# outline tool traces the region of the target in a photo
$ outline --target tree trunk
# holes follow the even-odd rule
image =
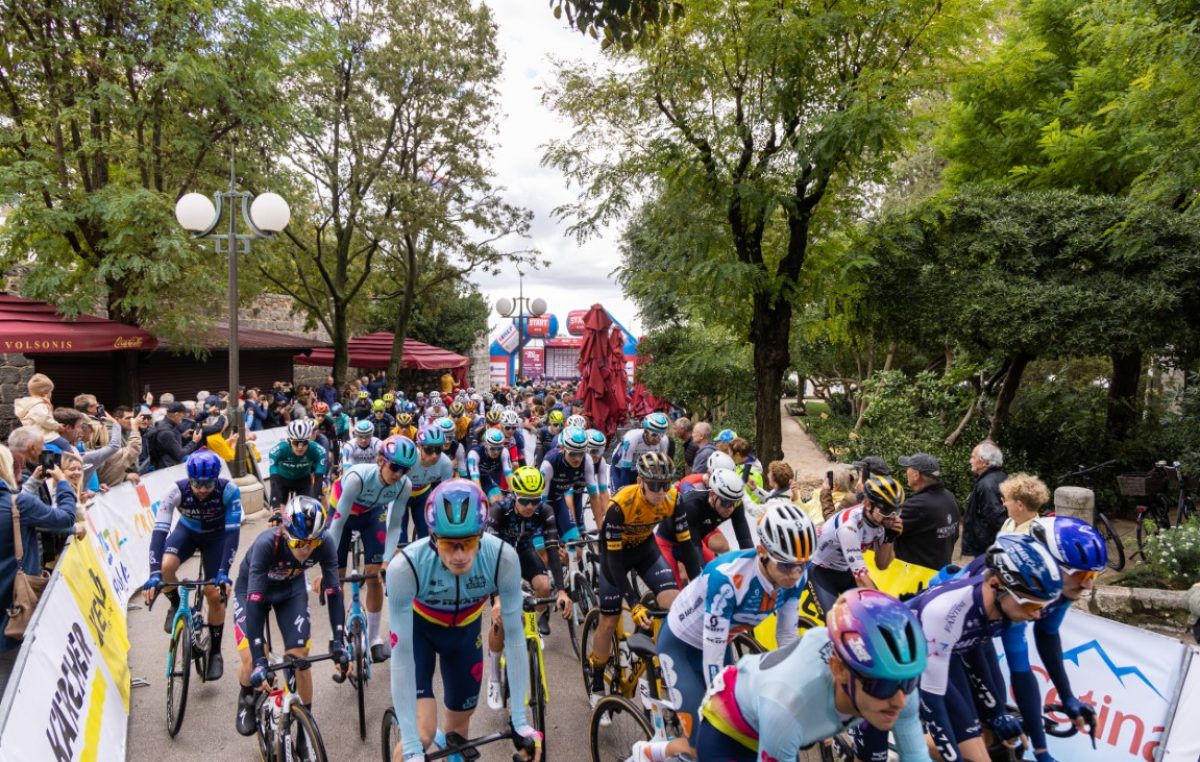
[[[394,330],[394,335],[387,373],[388,383],[394,387],[398,385],[403,362],[403,349],[408,327],[415,298],[416,282],[418,275],[416,268],[416,256],[413,245],[409,242],[405,245],[407,264],[406,271],[407,275],[402,300],[402,305],[398,314]]]
[[[334,299],[331,317],[332,329],[330,340],[334,346],[334,360],[331,372],[339,391],[347,382],[349,357],[348,352],[349,331],[348,326],[348,305]]]
[[[754,309],[750,336],[753,343],[753,359],[756,381],[756,433],[758,456],[764,462],[782,459],[780,401],[782,397],[782,378],[789,365],[790,357],[788,349],[792,312],[791,304],[784,298],[779,298],[772,305],[769,294],[757,292],[754,297]]]
[[[1115,352],[1111,354],[1113,370],[1110,380],[1106,420],[1106,435],[1110,441],[1120,441],[1128,438],[1136,423],[1138,414],[1137,393],[1141,378],[1142,362],[1142,352],[1138,350],[1127,352]]]
[[[1013,402],[1020,385],[1024,371],[1033,357],[1022,353],[1013,357],[1009,363],[1009,368],[1000,390],[993,413],[989,428],[988,439],[995,441],[1003,425],[1007,420]]]

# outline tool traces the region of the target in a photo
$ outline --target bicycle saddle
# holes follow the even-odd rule
[[[657,656],[657,648],[655,643],[650,637],[643,633],[638,632],[631,635],[627,638],[627,645],[631,652],[645,659],[651,659]]]

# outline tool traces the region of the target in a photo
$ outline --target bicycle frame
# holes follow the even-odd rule
[[[272,732],[270,738],[270,752],[275,759],[288,759],[283,750],[283,738],[288,735],[287,726],[293,705],[301,702],[292,685],[293,678],[292,670],[309,667],[314,663],[333,659],[332,653],[310,657],[296,657],[285,654],[282,658],[277,658],[268,652],[268,658],[273,661],[267,668],[268,672],[287,671],[284,679],[277,681],[278,685],[265,693],[256,708],[257,723],[264,732],[268,727]],[[264,713],[269,713],[269,717],[264,717]]]

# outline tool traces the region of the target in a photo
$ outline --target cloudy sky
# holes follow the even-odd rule
[[[565,313],[601,302],[615,318],[636,334],[640,329],[633,306],[608,274],[618,265],[617,239],[620,231],[615,228],[581,246],[564,234],[567,225],[552,218],[551,209],[576,199],[576,191],[557,170],[540,166],[544,143],[570,134],[570,123],[541,104],[539,86],[551,81],[554,72],[548,56],[583,59],[602,65],[597,43],[555,20],[546,0],[487,0],[499,25],[499,44],[505,58],[500,105],[504,113],[496,143],[494,166],[510,201],[533,211],[532,243],[551,266],[527,273],[524,282],[525,294],[547,299],[550,312],[559,317],[560,333],[565,332]],[[500,297],[518,295],[518,277],[515,267],[506,268],[499,277],[482,276],[475,280],[492,305]],[[490,325],[493,338],[510,322],[493,315]]]

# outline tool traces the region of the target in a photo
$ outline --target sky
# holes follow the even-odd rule
[[[495,142],[493,166],[509,201],[534,212],[530,242],[551,265],[526,273],[523,290],[527,296],[545,298],[551,313],[559,317],[560,335],[565,335],[566,313],[574,309],[585,310],[598,301],[636,336],[641,328],[634,308],[610,274],[619,263],[618,242],[620,227],[615,227],[581,245],[565,233],[568,223],[554,219],[550,211],[557,206],[577,200],[577,192],[557,169],[541,166],[542,146],[551,140],[571,135],[571,122],[542,105],[539,85],[551,83],[554,74],[549,56],[586,60],[598,66],[604,65],[597,43],[555,19],[545,0],[486,0],[498,25],[498,44],[505,58],[500,103],[503,112]],[[516,267],[506,267],[499,276],[477,276],[473,279],[493,307],[500,297],[516,298],[519,285]],[[493,312],[489,320],[490,336],[494,337],[511,323]]]

